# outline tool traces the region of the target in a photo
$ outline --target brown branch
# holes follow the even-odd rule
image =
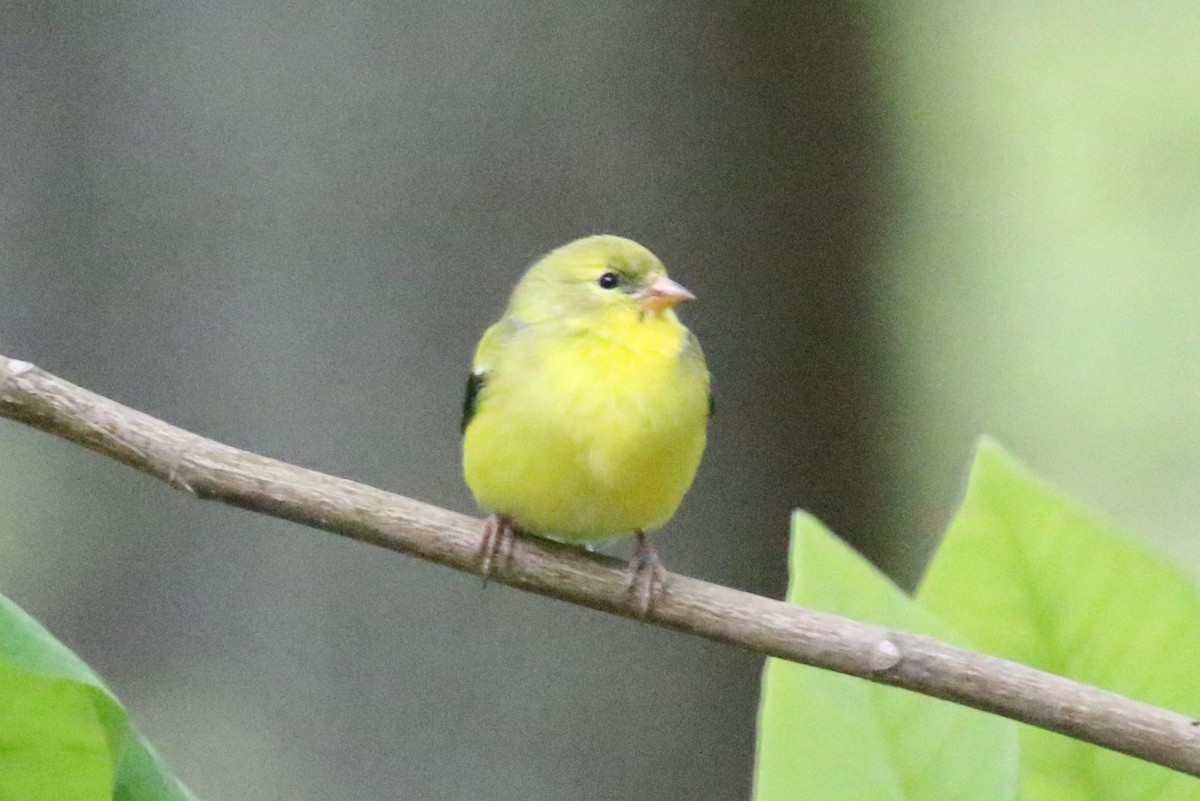
[[[646,621],[760,653],[892,685],[995,713],[1200,777],[1200,721],[1016,663],[952,647],[930,638],[866,624],[670,573],[665,593],[657,597]],[[295,522],[469,572],[478,572],[481,523],[476,519],[353,482],[305,469],[205,439],[71,384],[27,363],[0,356],[0,414],[72,441],[161,479],[182,491]],[[621,562],[537,538],[518,538],[516,559],[494,565],[492,578],[500,583],[626,617],[637,615],[627,595],[628,577]]]

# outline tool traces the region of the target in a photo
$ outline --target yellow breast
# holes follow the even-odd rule
[[[659,527],[673,515],[692,482],[704,448],[707,416],[708,375],[698,350],[689,353],[687,330],[671,315],[629,316],[575,331],[522,331],[505,350],[503,363],[490,373],[476,413],[464,437],[464,475],[481,508],[511,517],[523,530],[564,540],[599,540]]]

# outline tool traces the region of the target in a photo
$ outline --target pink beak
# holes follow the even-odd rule
[[[657,312],[670,308],[679,302],[695,300],[695,295],[680,284],[664,276],[659,276],[644,291],[641,296],[641,308],[645,311]]]

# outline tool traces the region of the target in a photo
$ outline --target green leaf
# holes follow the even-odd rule
[[[194,801],[194,797],[168,771],[147,743],[133,730],[121,705],[88,666],[9,599],[0,595],[0,801]]]
[[[982,650],[1194,716],[1200,713],[1200,594],[1186,578],[1127,537],[1037,480],[994,442],[984,440],[979,447],[964,500],[926,574],[917,598]],[[1200,780],[1033,727],[1021,726],[1022,798],[1026,801],[1147,801],[1200,800]]]
[[[766,665],[760,709],[754,798],[758,801],[820,800],[825,801],[1006,801],[1015,797],[1017,782],[1017,734],[1011,721],[907,691],[771,658]],[[934,615],[925,610],[808,515],[797,513],[793,519],[788,599],[791,603],[818,608],[890,627],[929,634],[947,640],[957,639]]]
[[[0,799],[22,799],[26,801],[58,801],[62,799],[108,798],[113,784],[112,756],[107,735],[98,718],[90,693],[75,682],[31,675],[0,661]]]

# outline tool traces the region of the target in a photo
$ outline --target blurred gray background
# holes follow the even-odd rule
[[[857,4],[480,3],[166,3],[0,3],[0,351],[209,437],[460,510],[473,509],[458,472],[458,412],[473,345],[526,265],[546,250],[586,233],[616,232],[646,243],[701,300],[682,311],[707,351],[718,401],[707,457],[690,497],[656,542],[671,569],[772,596],[784,590],[788,510],[809,508],[900,581],[911,583],[954,505],[975,435],[989,430],[1048,476],[1195,568],[1200,429],[1193,420],[1197,390],[1200,103],[1194,95],[1196,10],[1167,3],[1148,22],[1056,4],[1011,15],[930,2],[887,11]],[[178,774],[204,799],[726,799],[748,794],[760,660],[748,654],[531,596],[321,533],[187,498],[129,469],[16,424],[0,421],[0,587],[103,674]]]

